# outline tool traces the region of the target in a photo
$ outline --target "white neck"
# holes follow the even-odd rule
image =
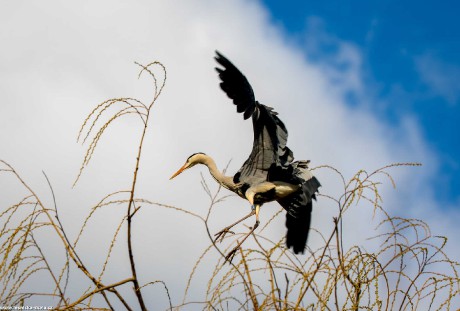
[[[234,182],[233,181],[233,177],[224,175],[218,170],[214,160],[210,157],[204,154],[203,153],[200,163],[207,166],[209,170],[210,173],[214,179],[224,187],[232,191],[236,191],[236,186]]]

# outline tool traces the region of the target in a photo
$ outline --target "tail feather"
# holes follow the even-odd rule
[[[286,225],[287,229],[286,240],[286,244],[288,248],[293,248],[295,254],[304,253],[308,237],[310,226],[311,220],[312,202],[310,201],[301,212],[298,213],[297,217],[292,216],[288,212],[286,215]]]
[[[313,204],[311,200],[315,199],[315,194],[320,186],[321,186],[318,180],[313,176],[308,180],[304,181],[301,185],[300,189],[294,193],[282,199],[278,200],[278,203],[287,211],[286,216],[286,225],[287,229],[286,242],[288,248],[292,247],[295,254],[304,253],[308,237],[311,221],[312,208]]]

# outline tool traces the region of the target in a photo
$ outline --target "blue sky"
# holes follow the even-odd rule
[[[460,177],[459,173],[460,139],[458,121],[460,117],[460,27],[457,14],[460,8],[460,3],[455,1],[352,1],[289,1],[263,0],[262,2],[269,10],[274,23],[280,27],[305,54],[310,60],[327,61],[326,54],[334,52],[334,46],[323,44],[313,52],[309,43],[309,34],[319,31],[357,46],[362,54],[362,68],[366,83],[365,87],[370,95],[377,99],[369,109],[390,124],[398,124],[400,120],[408,116],[416,120],[430,149],[436,153],[439,162],[441,175],[435,183],[437,198],[443,202],[454,202],[459,200]],[[350,105],[356,104],[351,96]]]

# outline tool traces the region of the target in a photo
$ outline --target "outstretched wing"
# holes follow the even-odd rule
[[[255,179],[260,180],[266,180],[270,168],[272,164],[279,165],[284,165],[293,161],[293,152],[285,145],[287,144],[288,132],[282,121],[277,117],[277,113],[271,108],[256,101],[253,90],[245,76],[226,58],[216,50],[216,60],[223,68],[216,68],[222,82],[220,84],[222,89],[237,107],[237,112],[243,113],[244,119],[248,119],[252,115],[254,134],[253,148],[250,155],[234,178],[234,183],[243,182]]]

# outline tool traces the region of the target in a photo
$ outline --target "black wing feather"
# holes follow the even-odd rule
[[[221,89],[224,91],[237,107],[237,112],[240,113],[248,111],[248,112],[244,114],[244,119],[249,118],[253,113],[255,109],[255,96],[252,88],[245,76],[226,58],[218,52],[216,50],[216,61],[226,69],[223,70],[217,67],[216,69],[222,82],[220,84]]]
[[[234,178],[234,183],[243,182],[255,179],[258,180],[266,180],[270,168],[272,164],[284,166],[293,161],[293,152],[286,146],[288,135],[287,129],[272,108],[264,105],[255,100],[253,89],[244,75],[226,58],[216,50],[216,61],[225,68],[216,68],[222,82],[220,84],[222,89],[237,107],[237,112],[241,113],[244,112],[244,120],[252,116],[254,133],[253,149],[250,155]]]
[[[312,200],[316,199],[315,195],[321,185],[314,175],[312,175],[308,168],[309,161],[298,161],[291,164],[287,167],[273,167],[270,171],[269,180],[282,180],[294,184],[300,185],[300,188],[294,193],[282,199],[278,199],[278,203],[287,211],[286,218],[286,228],[287,226],[286,243],[288,248],[292,247],[296,254],[303,253],[307,242],[311,219],[312,207]]]
[[[308,238],[309,229],[310,229],[312,206],[311,200],[301,211],[296,218],[288,213],[286,215],[286,228],[287,226],[286,242],[287,248],[293,248],[295,254],[304,253],[304,252]]]

